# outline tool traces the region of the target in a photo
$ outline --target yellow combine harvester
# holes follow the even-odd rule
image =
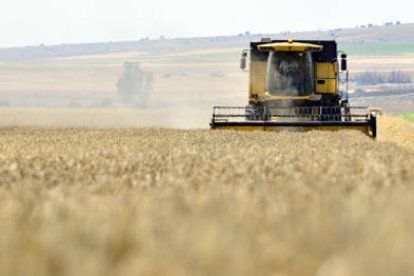
[[[360,130],[375,138],[377,131],[376,113],[369,111],[367,107],[353,107],[349,106],[347,89],[348,85],[347,55],[341,52],[339,69],[337,45],[335,41],[319,41],[313,40],[303,41],[263,39],[259,42],[250,42],[250,49],[242,51],[241,68],[246,71],[248,57],[250,58],[249,69],[250,84],[249,91],[249,105],[244,107],[214,107],[213,117],[210,125],[212,129],[261,130],[269,131],[294,128],[300,130],[315,129],[332,130],[347,129],[351,128]],[[346,87],[341,91],[340,86]]]

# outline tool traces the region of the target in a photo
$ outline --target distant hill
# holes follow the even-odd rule
[[[271,37],[275,39],[285,39],[289,38],[300,39],[336,39],[342,48],[350,53],[356,55],[379,54],[396,54],[414,52],[414,23],[388,26],[368,26],[353,28],[306,32],[292,33],[288,32],[275,34],[259,34],[213,37],[148,40],[117,42],[85,43],[86,44],[69,44],[50,46],[43,45],[17,48],[6,48],[0,49],[0,61],[6,62],[34,60],[39,59],[78,56],[102,54],[133,51],[146,52],[152,54],[169,54],[201,49],[243,47],[250,41],[258,40],[262,37]]]

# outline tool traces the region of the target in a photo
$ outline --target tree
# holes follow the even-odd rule
[[[386,83],[396,84],[411,83],[411,78],[409,74],[399,71],[394,71],[387,73],[381,73],[369,71],[357,74],[353,77],[354,81],[358,83],[360,85],[374,85]]]
[[[384,75],[377,72],[372,72],[368,71],[366,72],[360,73],[355,75],[354,78],[355,81],[360,85],[372,85],[381,84],[386,82],[386,78]]]
[[[389,74],[388,81],[390,83],[411,83],[411,79],[409,74],[404,73],[400,71],[393,71]]]
[[[123,73],[117,84],[118,93],[121,98],[125,104],[135,106],[144,107],[148,107],[148,102],[152,87],[152,73],[145,71],[141,69],[139,64],[134,63],[130,62],[125,62],[123,66]]]

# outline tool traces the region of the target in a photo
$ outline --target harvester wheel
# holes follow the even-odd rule
[[[372,138],[376,138],[377,134],[377,117],[375,112],[371,112],[370,115],[370,129],[372,136]]]

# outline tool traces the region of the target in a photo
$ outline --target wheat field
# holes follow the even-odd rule
[[[360,133],[352,131],[295,133],[247,132],[143,128],[113,129],[6,127],[0,128],[0,275],[97,275],[330,275],[408,275],[413,273],[414,232],[414,127],[394,117],[382,117],[380,123],[379,139],[375,141]]]

